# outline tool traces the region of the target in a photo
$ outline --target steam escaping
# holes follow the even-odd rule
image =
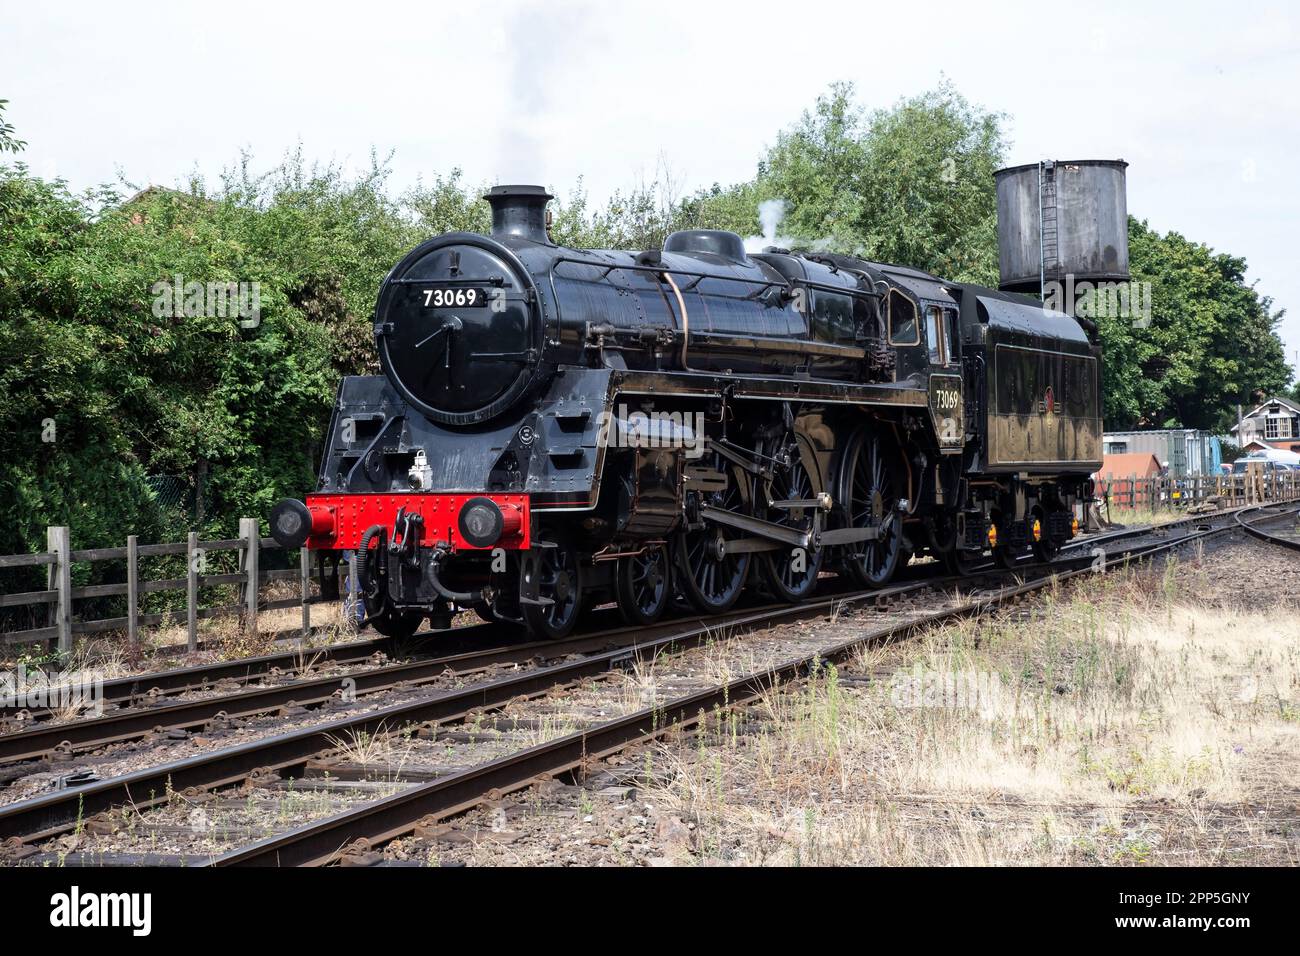
[[[785,199],[776,198],[760,202],[758,212],[760,224],[763,231],[763,238],[775,241],[778,228],[785,215],[788,204]]]
[[[780,225],[784,218],[789,205],[785,199],[773,198],[759,203],[758,216],[763,235],[746,237],[743,241],[746,253],[757,253],[769,246],[789,247],[795,242],[792,238],[780,236],[778,232]]]
[[[847,243],[827,237],[811,240],[780,234],[780,227],[791,204],[783,198],[773,198],[759,203],[758,214],[762,235],[745,237],[743,241],[746,253],[759,253],[770,246],[806,252],[823,252],[844,251]],[[856,255],[862,255],[860,248],[847,250]]]
[[[596,9],[587,3],[562,5],[533,0],[513,9],[511,29],[507,31],[502,58],[508,109],[498,125],[498,151],[493,172],[498,183],[546,183],[551,175],[546,159],[557,122],[558,109],[567,102],[561,94],[574,82],[575,64],[582,62],[582,51],[600,40],[591,26],[596,22]]]

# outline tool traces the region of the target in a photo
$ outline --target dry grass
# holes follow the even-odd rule
[[[766,730],[737,738],[734,721],[715,720],[692,748],[661,748],[655,759],[673,780],[650,798],[698,823],[700,859],[721,862],[918,864],[1196,863],[1297,862],[1300,807],[1294,769],[1300,756],[1300,620],[1293,611],[1220,606],[1204,567],[1172,568],[1164,574],[1109,575],[1043,598],[1036,614],[961,622],[892,648],[868,650],[811,680],[768,695],[758,709]]]
[[[175,652],[184,648],[189,637],[182,609],[179,621],[140,629],[138,646],[129,645],[125,630],[77,640],[69,659],[60,669],[93,671],[105,680],[182,664]],[[198,638],[203,646],[195,660],[231,660],[268,653],[274,649],[276,634],[294,631],[302,626],[301,608],[291,607],[259,612],[257,633],[248,633],[237,615],[200,619],[198,623]],[[354,620],[347,616],[341,603],[312,606],[312,633],[298,640],[304,647],[315,648],[357,639],[358,631]],[[0,657],[0,667],[11,669],[21,662],[30,666],[45,666],[56,663],[58,654],[22,655],[20,651],[8,649],[13,658]],[[262,600],[266,602],[299,596],[295,582],[277,581],[263,591]]]
[[[1189,517],[1185,508],[1174,508],[1167,505],[1158,505],[1153,510],[1149,505],[1134,507],[1121,507],[1113,503],[1108,511],[1103,505],[1101,512],[1102,516],[1111,522],[1130,527],[1145,526],[1159,526]]]

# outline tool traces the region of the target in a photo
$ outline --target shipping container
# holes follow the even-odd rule
[[[1103,453],[1109,454],[1148,453],[1154,455],[1171,476],[1183,477],[1218,473],[1222,455],[1220,440],[1207,431],[1192,429],[1162,429],[1118,432],[1105,432],[1103,436]]]

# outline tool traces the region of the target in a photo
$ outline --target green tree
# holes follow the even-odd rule
[[[0,153],[10,152],[15,154],[22,151],[27,146],[25,142],[16,138],[13,126],[4,120],[4,113],[9,101],[5,99],[0,99]]]
[[[785,199],[789,210],[781,230],[792,236],[839,251],[852,251],[874,260],[908,265],[960,280],[997,283],[996,196],[993,172],[1004,164],[1006,148],[1001,115],[973,106],[945,80],[938,88],[869,114],[855,102],[852,84],[835,84],[796,125],[783,132],[758,167],[758,196]]]
[[[1104,359],[1103,393],[1107,428],[1179,426],[1222,430],[1235,421],[1236,403],[1249,404],[1284,387],[1291,376],[1276,329],[1283,315],[1246,280],[1247,262],[1242,258],[1216,252],[1173,231],[1162,235],[1131,216],[1129,223],[1130,269],[1134,281],[1151,283],[1151,313],[1148,323],[1127,318],[1102,318],[1099,322]]]

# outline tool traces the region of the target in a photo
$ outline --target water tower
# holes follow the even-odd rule
[[[1073,161],[1045,161],[996,171],[1000,281],[1001,290],[1039,293],[1048,282],[1064,283],[1069,275],[1076,282],[1127,282],[1129,278],[1125,160],[1077,160]]]

